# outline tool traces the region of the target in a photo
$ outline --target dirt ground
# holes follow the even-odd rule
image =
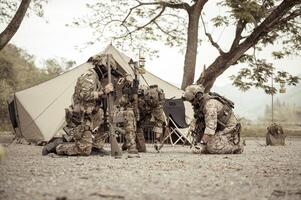
[[[71,157],[41,156],[41,146],[15,144],[6,145],[7,155],[0,163],[0,199],[47,199],[51,200],[76,199],[301,199],[301,138],[287,138],[285,147],[265,147],[263,138],[247,138],[244,154],[238,155],[198,155],[190,153],[190,146],[164,146],[161,153],[156,153],[150,144],[147,153],[140,154],[141,158],[127,158],[125,153],[122,159],[115,159],[110,156]]]

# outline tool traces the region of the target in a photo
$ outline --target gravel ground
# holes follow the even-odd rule
[[[238,155],[198,155],[190,153],[189,146],[164,146],[161,153],[156,153],[150,144],[147,153],[140,154],[141,158],[127,158],[125,153],[122,159],[115,159],[110,156],[71,157],[41,156],[41,146],[14,144],[6,145],[7,155],[0,163],[0,199],[49,199],[53,200],[74,199],[296,199],[301,200],[301,138],[287,138],[287,145],[283,147],[265,147],[263,139],[247,138],[244,154]]]

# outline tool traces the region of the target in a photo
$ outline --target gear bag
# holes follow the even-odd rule
[[[284,146],[285,144],[285,137],[282,126],[278,124],[274,123],[267,127],[267,129],[268,131],[266,135],[266,143],[267,145],[276,146]]]

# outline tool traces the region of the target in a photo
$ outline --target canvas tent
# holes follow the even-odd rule
[[[47,141],[53,137],[62,127],[64,123],[64,117],[65,113],[64,109],[68,107],[71,103],[71,99],[76,81],[78,77],[89,69],[94,66],[90,63],[85,63],[57,77],[27,89],[15,93],[9,101],[9,108],[10,116],[15,132],[19,136],[23,136],[28,141],[34,142],[41,141]],[[156,84],[164,90],[166,98],[173,98],[171,97],[180,98],[184,92],[173,85],[147,71],[144,75],[145,80],[140,77],[140,84],[146,84],[145,79],[150,84]],[[133,71],[129,65],[130,58],[120,52],[110,44],[101,54],[111,54],[120,67],[123,72],[133,75]],[[192,117],[193,113],[190,104],[185,102],[186,116],[188,119]]]

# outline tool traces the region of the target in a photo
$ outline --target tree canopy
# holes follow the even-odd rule
[[[291,75],[284,71],[285,67],[280,71],[275,69],[273,62],[268,61],[268,56],[260,52],[268,52],[276,59],[282,59],[288,56],[300,56],[301,30],[300,24],[301,16],[301,0],[223,0],[215,1],[201,0],[162,0],[158,1],[150,0],[135,0],[129,1],[109,0],[99,1],[93,4],[87,4],[91,11],[88,15],[74,22],[75,25],[90,25],[94,30],[95,38],[87,43],[92,45],[95,41],[114,40],[115,44],[124,48],[138,48],[145,47],[148,41],[154,42],[161,41],[172,47],[181,47],[185,52],[184,71],[182,89],[194,82],[197,52],[201,40],[209,42],[218,52],[218,56],[202,73],[197,82],[204,85],[208,91],[212,87],[216,79],[231,66],[243,66],[239,73],[231,77],[234,85],[244,90],[254,87],[261,88],[268,94],[276,93],[276,89],[271,87],[269,83],[272,76],[276,82],[285,81],[292,86],[298,83],[299,77]],[[211,16],[207,17],[206,12],[210,14],[211,10],[218,11]],[[206,59],[205,52],[200,52],[201,59]],[[223,32],[227,32],[225,36],[231,34],[231,38],[223,38]],[[154,53],[157,49],[151,47],[150,53]]]

